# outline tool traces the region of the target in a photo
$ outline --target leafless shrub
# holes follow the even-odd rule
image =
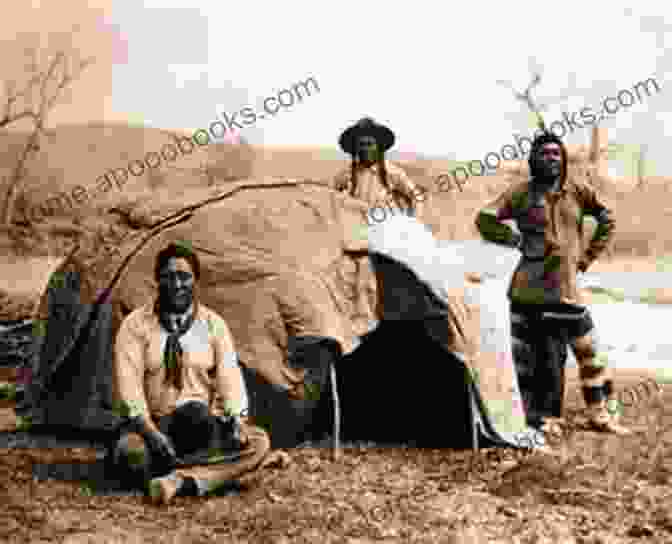
[[[92,58],[81,59],[73,47],[57,47],[40,58],[44,50],[34,34],[26,45],[20,41],[11,43],[11,50],[3,51],[3,58],[11,58],[23,54],[25,61],[22,75],[8,76],[3,80],[3,91],[0,100],[0,129],[20,128],[27,123],[28,134],[18,147],[11,173],[7,181],[5,198],[0,218],[2,225],[12,225],[15,203],[27,174],[29,164],[40,147],[40,139],[46,135],[46,126],[49,114],[63,97],[65,92],[89,65],[93,62]]]

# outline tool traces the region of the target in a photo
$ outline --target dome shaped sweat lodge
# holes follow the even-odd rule
[[[415,442],[435,446],[468,446],[474,444],[473,384],[468,381],[463,364],[424,328],[408,324],[406,337],[402,336],[399,323],[380,327],[355,347],[375,316],[358,314],[357,297],[377,297],[377,284],[370,268],[356,278],[355,260],[367,256],[366,205],[314,182],[265,179],[236,182],[221,190],[191,189],[179,195],[154,194],[151,201],[137,201],[114,211],[122,217],[126,233],[118,243],[100,247],[79,246],[54,272],[40,300],[37,317],[42,341],[32,389],[34,422],[52,428],[66,428],[98,432],[115,426],[119,417],[112,412],[114,393],[111,370],[114,338],[124,316],[153,299],[156,289],[152,271],[157,253],[172,241],[190,244],[201,260],[200,294],[202,302],[225,318],[233,335],[248,388],[252,417],[269,431],[274,447],[289,447],[331,430],[333,411],[329,372],[330,365],[336,365],[343,417],[342,439],[357,438]],[[406,426],[397,417],[402,393],[405,404],[422,413],[426,427]],[[444,336],[462,325],[460,315],[443,305]],[[362,387],[376,377],[379,386],[362,391]],[[412,356],[413,349],[424,352],[423,357]],[[409,282],[409,297],[414,297],[414,287]],[[447,327],[446,314],[453,320]]]

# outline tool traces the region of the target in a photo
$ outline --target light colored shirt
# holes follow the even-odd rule
[[[171,413],[176,407],[190,400],[200,401],[208,405],[212,414],[217,415],[233,414],[244,415],[248,408],[248,396],[231,333],[224,319],[201,303],[198,308],[197,314],[191,327],[179,340],[183,353],[182,375],[184,388],[179,392],[172,384],[165,383],[166,368],[163,363],[163,355],[168,336],[153,310],[153,304],[148,304],[135,310],[123,320],[115,341],[114,366],[115,392],[119,400],[131,409],[131,415],[149,415],[155,421],[160,417]]]
[[[356,179],[353,183],[350,167],[345,168],[334,177],[334,188],[338,191],[346,192],[355,198],[366,201],[372,207],[386,208],[391,204],[401,210],[410,209],[415,211],[416,215],[420,215],[421,202],[425,199],[421,190],[408,176],[402,168],[386,160],[385,165],[389,187],[385,187],[381,178],[378,163],[368,166],[356,164]]]

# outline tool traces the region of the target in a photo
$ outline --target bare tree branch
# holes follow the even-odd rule
[[[64,50],[58,50],[52,59],[45,73],[37,73],[28,80],[21,91],[16,92],[16,82],[12,81],[4,83],[7,90],[3,116],[0,120],[0,128],[26,118],[32,118],[36,123],[39,117],[54,107],[57,101],[61,96],[61,92],[66,88],[90,65],[96,60],[92,56],[79,62],[77,67],[71,72],[67,70],[67,62],[68,58]],[[30,106],[16,112],[12,113],[12,109],[20,98],[30,102]],[[38,85],[41,101],[36,111],[33,97],[27,96],[35,92]],[[30,71],[37,71],[37,63],[35,59],[35,50],[31,48],[33,60],[26,68]],[[59,78],[54,76],[59,65],[63,65],[63,75]],[[48,93],[48,86],[52,81],[56,81],[56,88],[52,93]]]
[[[0,122],[0,129],[23,118],[30,117],[35,118],[35,114],[32,108],[28,108],[22,111],[12,115],[11,110],[15,102],[20,98],[26,98],[27,95],[41,79],[41,75],[37,74],[30,79],[22,91],[14,93],[13,91],[16,86],[16,83],[12,81],[6,83],[6,86],[10,89],[7,95],[4,114],[3,118]]]
[[[532,80],[527,87],[524,92],[520,92],[515,89],[510,81],[497,80],[497,84],[504,85],[513,91],[514,96],[516,99],[525,103],[531,112],[535,113],[537,117],[539,127],[545,130],[545,123],[541,114],[541,111],[537,105],[531,94],[532,89],[538,85],[541,81],[541,74],[538,72],[534,72]]]
[[[56,69],[61,61],[66,57],[62,51],[58,51],[55,55],[48,68],[46,75],[43,76],[40,88],[40,96],[41,100],[39,112],[43,112],[46,105],[47,99],[46,91],[48,83],[50,82],[53,76]]]
[[[74,72],[70,73],[66,72],[61,80],[58,84],[57,87],[52,95],[47,101],[46,110],[51,110],[55,105],[58,99],[61,98],[61,92],[67,88],[86,68],[94,62],[93,58],[82,60]],[[63,63],[65,67],[66,60],[64,56]]]
[[[4,98],[3,116],[0,120],[0,129],[9,127],[24,119],[31,119],[32,127],[18,156],[5,192],[5,198],[0,221],[4,226],[11,226],[13,220],[14,204],[20,192],[20,186],[25,178],[29,161],[39,149],[40,137],[46,134],[45,127],[49,114],[61,98],[63,93],[72,83],[95,59],[91,57],[78,62],[74,69],[70,70],[68,61],[73,56],[61,48],[56,51],[44,70],[40,70],[37,55],[37,47],[30,47],[23,50],[30,60],[24,65],[25,73],[32,73],[20,90],[16,81],[5,82],[6,94]],[[16,107],[22,102],[22,107]]]

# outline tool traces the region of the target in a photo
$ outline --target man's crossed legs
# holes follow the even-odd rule
[[[157,501],[167,502],[175,496],[201,496],[234,482],[237,477],[256,469],[270,450],[270,441],[267,434],[262,429],[242,423],[238,429],[232,420],[224,420],[209,413],[208,408],[204,403],[193,401],[181,405],[172,413],[159,419],[158,424],[160,432],[169,438],[176,457],[163,453],[139,432],[125,430],[113,443],[108,454],[111,467],[117,477],[132,486],[147,489],[151,497]]]

